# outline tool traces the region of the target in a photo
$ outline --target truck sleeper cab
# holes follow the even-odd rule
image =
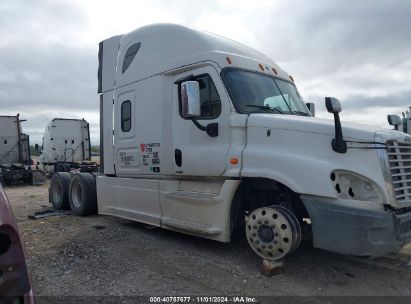
[[[15,116],[0,116],[0,182],[2,185],[22,182],[34,184],[35,185],[45,183],[45,177],[41,171],[32,166],[32,161],[30,151],[29,136],[23,133],[21,123],[25,121],[20,119],[20,115],[18,114]]]
[[[80,190],[89,191],[80,181],[82,175],[78,175],[66,192],[71,207],[83,215],[76,206],[95,205],[99,214],[108,214],[223,242],[229,242],[238,229],[245,229],[247,240],[254,251],[264,259],[279,260],[296,249],[306,229],[306,219],[310,219],[315,247],[345,254],[375,256],[398,250],[411,240],[411,203],[409,178],[411,165],[407,152],[411,147],[411,137],[394,131],[382,131],[345,122],[339,135],[334,132],[339,126],[339,102],[329,98],[329,110],[335,115],[335,121],[315,118],[303,102],[291,77],[268,57],[246,46],[216,35],[170,24],[158,24],[140,28],[125,35],[112,37],[99,43],[98,92],[100,96],[101,173],[95,176],[95,194],[88,193],[89,203]],[[332,143],[336,138],[346,149],[337,149]]]
[[[85,119],[53,118],[47,125],[45,129],[41,150],[40,163],[47,174],[52,174],[56,172],[68,172],[72,169],[76,169],[83,166],[85,161],[91,162],[91,146],[89,124]],[[95,165],[89,163],[89,167],[94,171]]]

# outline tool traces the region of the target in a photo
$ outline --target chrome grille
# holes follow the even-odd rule
[[[395,197],[398,203],[406,202],[411,200],[411,143],[400,142],[394,141],[388,141],[387,144],[388,159],[392,180],[394,192]]]

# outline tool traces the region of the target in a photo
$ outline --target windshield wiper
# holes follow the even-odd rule
[[[284,114],[284,112],[276,108],[267,106],[251,104],[248,104],[245,106],[250,107],[256,107],[264,110],[275,111],[278,113],[283,114]]]
[[[301,111],[292,111],[292,113],[297,114],[304,116],[311,116],[311,115],[305,112]]]

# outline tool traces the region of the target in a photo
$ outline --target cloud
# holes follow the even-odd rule
[[[375,107],[380,108],[395,108],[404,106],[404,101],[411,101],[411,90],[406,91],[402,91],[394,95],[388,96],[379,96],[373,97],[361,95],[359,96],[350,96],[350,98],[346,99],[344,105],[344,110],[360,110],[364,108],[371,108]]]
[[[23,125],[23,130],[31,135],[31,142],[40,142],[46,123],[54,117],[81,118],[83,112],[97,113],[99,106],[96,92],[97,48],[84,47],[77,43],[76,31],[81,31],[81,27],[87,24],[84,14],[68,2],[60,1],[35,0],[37,1],[17,1],[0,4],[0,34],[2,38],[0,42],[0,94],[1,114],[14,115],[21,112],[22,117],[29,119]],[[98,129],[93,134],[97,144]]]
[[[291,0],[280,4],[273,13],[276,18],[264,18],[260,23],[261,30],[256,30],[259,41],[265,41],[261,45],[261,49],[280,64],[286,70],[293,75],[305,100],[317,103],[318,114],[325,117],[324,96],[334,96],[340,99],[343,107],[342,119],[388,127],[385,116],[389,113],[400,113],[411,105],[409,80],[411,76],[411,41],[408,36],[411,25],[411,6],[409,1],[401,0],[394,3],[390,1],[331,1],[321,0],[305,2]],[[263,28],[274,29],[269,40],[264,32]]]
[[[1,114],[20,114],[29,120],[24,123],[24,130],[32,136],[32,142],[39,142],[45,125],[52,117],[85,118],[92,124],[92,140],[98,144],[99,132],[98,128],[97,63],[98,42],[113,35],[129,32],[137,27],[151,23],[166,22],[178,23],[210,31],[236,40],[264,52],[293,76],[300,91],[307,101],[315,102],[320,116],[329,116],[324,109],[323,96],[335,96],[341,100],[343,107],[342,119],[387,126],[385,114],[403,112],[411,103],[409,80],[411,76],[411,41],[409,37],[411,6],[407,0],[388,1],[328,1],[324,0],[306,1],[289,0],[275,1],[236,1],[232,0],[192,1],[168,1],[164,0],[142,1],[125,0],[113,2],[95,1],[15,0],[0,3],[0,100]]]
[[[317,94],[323,92],[337,94],[342,98],[347,98],[351,95],[368,94],[376,96],[391,95],[405,89],[409,88],[406,78],[410,75],[411,59],[409,55],[411,51],[411,43],[409,37],[411,6],[408,1],[398,1],[394,4],[390,1],[320,1],[299,3],[295,1],[285,4],[281,10],[292,10],[292,14],[279,15],[280,20],[266,22],[264,26],[274,28],[276,21],[286,26],[285,34],[281,34],[272,39],[266,51],[275,58],[278,53],[278,59],[286,69],[302,82],[302,89],[309,95]],[[281,50],[276,45],[284,46]]]

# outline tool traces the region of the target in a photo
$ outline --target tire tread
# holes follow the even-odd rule
[[[69,192],[71,179],[71,175],[69,173],[65,172],[58,172],[54,174],[53,175],[51,179],[49,191],[49,201],[53,206],[55,209],[60,210],[65,210],[70,209],[69,196]],[[52,188],[56,185],[54,184],[61,182],[62,186],[62,193],[60,197],[62,198],[61,201],[57,202],[53,201],[53,197],[51,194]]]
[[[94,177],[88,173],[78,173],[73,176],[70,186],[70,191],[69,195],[71,208],[74,214],[80,216],[84,216],[98,213],[97,212],[97,204],[96,185]],[[72,202],[72,185],[74,182],[78,182],[81,184],[81,188],[83,192],[83,196],[84,202],[83,200],[82,205],[78,208],[75,207]]]

